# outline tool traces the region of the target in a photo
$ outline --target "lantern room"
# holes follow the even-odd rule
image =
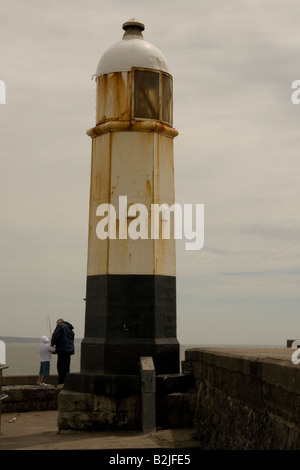
[[[112,120],[122,121],[145,120],[155,120],[171,126],[173,122],[172,95],[172,77],[169,72],[167,63],[165,58],[158,48],[143,39],[144,24],[133,19],[123,24],[124,33],[123,38],[107,50],[100,59],[95,76],[97,84],[96,125]]]

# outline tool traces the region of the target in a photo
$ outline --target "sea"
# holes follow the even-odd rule
[[[39,356],[39,342],[21,342],[19,339],[16,343],[9,340],[5,341],[4,338],[0,338],[5,342],[6,350],[5,364],[9,367],[3,370],[3,375],[38,375],[40,363]],[[70,372],[80,372],[80,366],[81,340],[77,340],[75,343],[75,353],[71,358]],[[186,349],[196,347],[201,345],[180,345],[180,360],[184,360],[184,353]],[[52,358],[50,364],[50,374],[57,374],[56,365],[56,356],[52,354]]]
[[[38,375],[40,363],[39,356],[39,341],[32,342],[27,338],[14,338],[0,337],[0,340],[4,341],[5,345],[5,364],[9,367],[3,370],[3,375]],[[180,361],[185,359],[185,350],[200,347],[243,347],[247,346],[251,347],[253,345],[240,345],[218,344],[188,344],[184,345],[180,345]],[[75,342],[75,353],[71,358],[70,372],[80,372],[81,339],[77,339]],[[50,374],[56,374],[56,356],[52,354],[52,358],[50,364]],[[278,347],[278,345],[269,345],[263,347]]]

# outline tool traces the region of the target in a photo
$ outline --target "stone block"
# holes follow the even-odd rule
[[[59,399],[59,407],[58,426],[60,431],[93,431],[119,429],[140,429],[141,425],[141,408],[140,397],[136,396],[125,397],[110,395],[99,395],[77,392],[72,392],[63,390]]]
[[[157,427],[165,428],[192,427],[195,413],[197,398],[196,390],[191,392],[175,393],[157,397]]]
[[[58,405],[59,409],[63,409],[63,410],[68,412],[87,411],[94,411],[94,395],[92,394],[80,392],[74,392],[67,390],[63,389],[59,395],[58,400]]]
[[[59,432],[66,431],[78,432],[82,432],[98,430],[102,430],[99,426],[99,428],[95,427],[95,420],[92,412],[74,411],[59,411],[58,426]]]
[[[8,397],[2,402],[2,413],[38,411],[45,411],[57,409],[58,403],[58,398],[59,390],[55,387],[49,387],[29,386],[31,385],[23,386],[17,385],[19,386],[7,386],[3,387],[3,391]]]

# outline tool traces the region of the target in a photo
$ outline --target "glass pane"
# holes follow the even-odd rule
[[[168,76],[163,74],[162,77],[162,120],[164,121],[172,124],[172,82],[171,77]]]
[[[153,119],[159,119],[159,73],[137,70],[135,71],[134,94],[134,117]]]

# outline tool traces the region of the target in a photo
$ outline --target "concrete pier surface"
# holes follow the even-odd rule
[[[255,347],[251,346],[240,346],[232,347],[228,347],[199,347],[185,350],[185,358],[188,360],[197,357],[197,351],[201,354],[203,351],[212,353],[218,355],[243,358],[247,360],[269,362],[279,362],[283,365],[289,365],[295,368],[295,366],[292,362],[292,354],[296,348],[265,346],[259,346]],[[299,356],[300,358],[300,351]]]
[[[200,449],[199,442],[193,438],[193,433],[191,428],[169,429],[158,430],[150,434],[145,434],[141,431],[92,432],[76,432],[58,433],[57,428],[58,411],[46,411],[44,412],[6,413],[2,414],[1,424],[0,445],[0,450],[72,450],[139,449]]]

